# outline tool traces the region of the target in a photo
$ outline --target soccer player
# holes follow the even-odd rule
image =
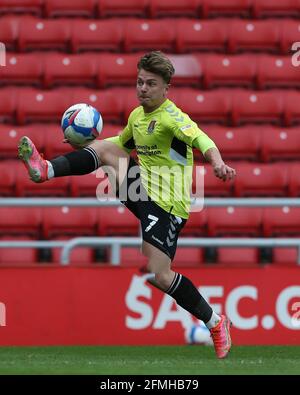
[[[213,169],[215,176],[225,181],[235,178],[235,170],[225,164],[214,142],[184,113],[166,96],[175,70],[169,59],[159,51],[154,51],[144,55],[138,62],[137,95],[140,105],[131,112],[127,125],[120,136],[95,141],[87,147],[71,152],[48,161],[41,156],[31,140],[26,136],[21,139],[19,145],[19,157],[24,163],[31,179],[38,184],[54,177],[87,174],[104,165],[114,169],[117,185],[116,193],[124,205],[140,220],[142,231],[142,252],[148,259],[147,270],[153,274],[153,285],[174,298],[178,304],[204,323],[210,330],[217,358],[225,358],[231,348],[230,321],[225,315],[218,315],[211,307],[188,278],[172,270],[171,264],[176,251],[178,235],[186,223],[190,209],[190,193],[192,180],[193,148],[200,150]],[[130,156],[130,152],[135,149],[138,157],[138,165]],[[132,192],[134,184],[139,186],[135,189],[138,194]],[[121,198],[127,192],[126,200]]]

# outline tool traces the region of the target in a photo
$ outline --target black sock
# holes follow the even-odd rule
[[[100,167],[101,163],[99,157],[94,149],[90,147],[86,147],[86,148],[76,151],[65,154],[67,155],[60,156],[50,161],[53,167],[54,173],[54,177],[58,177],[72,175],[82,175],[90,173]]]
[[[196,318],[202,320],[205,324],[209,321],[212,315],[213,310],[199,292],[192,282],[187,278],[176,272],[172,283],[166,292],[175,299],[178,305],[179,305],[196,317]]]

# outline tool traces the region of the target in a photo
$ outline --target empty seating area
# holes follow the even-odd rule
[[[167,53],[176,70],[168,96],[214,140],[226,162],[238,171],[235,182],[224,183],[216,178],[200,152],[194,152],[195,158],[193,192],[208,197],[278,197],[300,197],[300,47],[294,44],[300,41],[300,0],[126,0],[0,0],[0,42],[6,47],[5,66],[0,66],[0,197],[73,197],[95,197],[97,189],[106,176],[101,171],[82,177],[57,178],[41,185],[30,182],[17,156],[17,143],[21,136],[28,135],[47,159],[70,151],[69,146],[62,143],[61,117],[66,108],[77,102],[87,102],[99,109],[105,122],[102,138],[118,135],[126,124],[129,114],[138,104],[135,93],[137,61],[145,51],[161,50]],[[77,236],[138,236],[140,231],[137,219],[123,207],[90,208],[86,207],[4,208],[0,207],[0,240],[46,240],[61,241]],[[219,207],[192,213],[182,233],[182,237],[300,237],[300,209],[296,207],[261,208],[233,207]],[[292,266],[297,262],[297,248],[192,248],[180,247],[177,252],[173,267],[230,266],[255,267],[264,264]],[[59,260],[61,249],[24,249],[0,249],[0,265],[56,264]],[[103,264],[111,259],[109,248],[78,248],[72,252],[71,264]],[[126,247],[121,250],[122,266],[138,266],[146,263],[138,248]]]
[[[83,236],[111,236],[138,237],[140,233],[139,222],[130,212],[123,207],[83,208],[65,207],[33,208],[14,208],[14,215],[11,215],[11,210],[6,208],[0,208],[0,241],[8,240],[12,241],[21,240],[43,240],[60,241]],[[284,207],[280,208],[259,208],[226,207],[222,208],[207,208],[200,212],[193,212],[187,224],[182,233],[182,237],[300,237],[300,209]],[[175,264],[196,267],[203,264],[223,264],[238,261],[230,258],[226,255],[226,251],[230,252],[230,256],[234,255],[235,248],[194,248],[180,247],[180,251],[175,260]],[[274,254],[266,249],[254,248],[239,248],[236,254],[249,265],[258,265],[273,262]],[[87,249],[79,248],[79,256],[74,253],[74,259],[78,263],[82,256],[87,256],[89,263],[102,263],[109,258],[109,248]],[[125,266],[135,266],[141,262],[138,249],[131,247],[127,247],[121,250]],[[39,250],[32,248],[35,255],[35,262],[51,262],[53,256],[58,257],[60,247],[51,252],[44,248]],[[275,256],[285,256],[277,252]],[[10,257],[16,256],[15,250]],[[283,250],[292,251],[291,247]],[[8,249],[4,256],[9,256]],[[1,249],[0,257],[4,251]],[[135,262],[130,260],[134,258]]]

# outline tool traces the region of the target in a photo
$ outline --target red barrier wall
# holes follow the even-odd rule
[[[184,344],[184,327],[190,324],[192,317],[176,305],[170,297],[151,287],[135,269],[127,268],[108,268],[40,267],[36,268],[0,268],[0,345],[10,345],[133,344]],[[267,267],[259,269],[185,269],[180,272],[191,278],[218,312],[226,312],[233,322],[232,336],[235,344],[300,344],[300,268],[279,268]]]

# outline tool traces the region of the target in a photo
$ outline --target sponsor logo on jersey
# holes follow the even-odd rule
[[[154,132],[155,126],[157,121],[156,120],[152,120],[148,126],[147,130],[147,134],[152,134]]]

